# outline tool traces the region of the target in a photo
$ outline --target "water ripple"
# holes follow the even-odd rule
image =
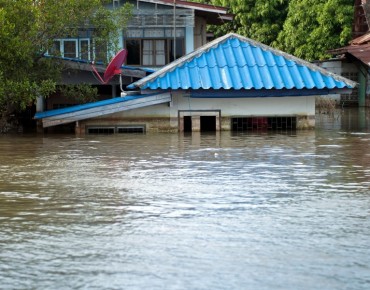
[[[324,136],[314,132],[303,132],[294,136],[278,135],[232,135],[228,134],[183,136],[175,134],[139,135],[120,137],[113,136],[77,138],[68,136],[24,139],[1,139],[0,166],[0,278],[3,289],[145,289],[318,289],[368,289],[370,285],[369,267],[370,221],[370,161],[368,157],[369,141],[363,134],[340,134],[328,131]]]

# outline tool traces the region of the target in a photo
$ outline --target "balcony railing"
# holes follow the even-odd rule
[[[194,27],[194,10],[176,9],[175,10],[169,9],[135,9],[133,12],[133,16],[128,25],[128,27],[144,28],[155,27]]]

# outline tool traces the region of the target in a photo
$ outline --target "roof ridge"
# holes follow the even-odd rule
[[[305,66],[309,69],[313,71],[318,71],[337,80],[348,82],[348,79],[345,78],[339,75],[333,73],[308,61],[299,58],[295,56],[275,48],[273,48],[267,45],[252,39],[233,33],[233,35],[239,39],[239,40],[243,40],[249,42],[249,43],[254,45],[257,47],[265,48],[266,51],[270,51],[271,53],[279,55],[289,59],[303,66]],[[353,86],[355,86],[356,82],[353,82]]]
[[[182,57],[163,67],[154,73],[148,76],[143,78],[132,84],[128,87],[140,87],[147,82],[160,78],[164,75],[182,67],[187,63],[192,61],[196,58],[206,53],[212,49],[216,48],[226,42],[227,40],[235,38],[242,42],[247,43],[252,46],[259,48],[266,52],[269,52],[276,56],[280,56],[287,60],[294,62],[298,66],[306,67],[309,71],[314,72],[318,72],[324,75],[332,78],[337,81],[341,81],[352,87],[356,87],[356,82],[347,79],[341,76],[335,74],[327,70],[309,62],[298,58],[290,54],[284,52],[278,49],[273,48],[262,43],[248,38],[235,33],[231,32],[214,40],[210,42],[205,44],[196,50]],[[279,67],[285,67],[283,66],[279,65],[275,64]],[[289,67],[288,65],[285,66]]]

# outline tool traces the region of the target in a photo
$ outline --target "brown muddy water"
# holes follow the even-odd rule
[[[94,135],[79,137],[72,135],[14,135],[0,136],[0,289],[364,289],[370,289],[370,112],[363,110],[337,111],[333,116],[317,115],[317,127],[315,131],[236,134],[225,132],[217,134],[161,134],[100,136]]]

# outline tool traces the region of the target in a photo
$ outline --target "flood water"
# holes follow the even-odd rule
[[[0,289],[295,289],[370,289],[370,111],[347,110],[332,115],[317,115],[317,127],[315,131],[237,134],[228,132],[216,134],[129,134],[110,136],[91,135],[84,137],[69,135],[14,135],[0,136]]]

